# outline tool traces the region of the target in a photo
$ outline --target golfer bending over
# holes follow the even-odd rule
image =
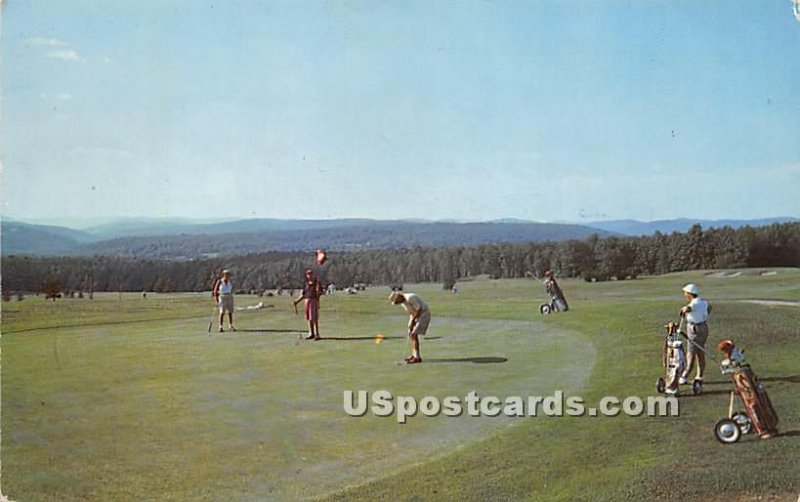
[[[696,380],[702,381],[705,367],[705,351],[698,348],[698,346],[704,349],[709,333],[707,322],[711,307],[705,299],[699,297],[699,287],[691,283],[682,288],[684,296],[689,303],[680,309],[679,315],[687,320],[687,337],[690,341],[687,348],[687,361],[686,368],[680,378],[680,384],[688,384],[688,377],[692,370],[696,358],[698,368]]]
[[[408,326],[408,335],[410,338],[412,353],[409,357],[405,358],[405,363],[410,364],[421,363],[419,340],[418,336],[426,334],[431,318],[431,314],[428,306],[419,296],[413,293],[401,293],[397,291],[393,291],[389,297],[389,301],[395,305],[402,305],[410,316]]]
[[[300,296],[294,301],[295,309],[299,302],[303,301],[305,318],[308,322],[309,328],[309,334],[306,339],[320,340],[319,329],[319,300],[322,293],[322,287],[320,282],[314,276],[312,269],[306,269],[305,274],[304,285]]]
[[[223,332],[224,315],[227,311],[229,321],[230,331],[237,331],[233,325],[233,312],[234,308],[233,297],[233,288],[230,279],[230,273],[227,269],[222,272],[221,279],[218,280],[214,287],[212,294],[216,303],[219,307],[219,332]]]

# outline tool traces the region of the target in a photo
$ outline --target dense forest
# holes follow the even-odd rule
[[[332,253],[328,262],[318,270],[324,282],[347,286],[359,283],[398,285],[408,282],[441,282],[447,287],[456,280],[484,274],[494,278],[540,277],[548,268],[561,277],[581,277],[587,280],[620,279],[694,269],[800,266],[800,222],[757,227],[702,229],[698,224],[685,233],[660,234],[640,237],[600,237],[594,235],[586,239],[557,242],[508,243],[463,247],[388,249]],[[2,261],[2,284],[4,293],[22,291],[42,291],[44,287],[66,291],[205,291],[210,289],[214,277],[224,268],[231,269],[235,286],[243,291],[261,291],[280,288],[291,289],[299,287],[303,269],[314,264],[313,253],[271,252],[236,257],[183,261],[146,259],[116,256],[74,257],[4,257]]]

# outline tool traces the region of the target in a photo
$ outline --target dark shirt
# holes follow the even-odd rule
[[[306,280],[302,292],[302,298],[307,299],[318,299],[321,294],[321,285],[317,279]]]

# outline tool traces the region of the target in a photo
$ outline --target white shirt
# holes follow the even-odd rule
[[[232,284],[229,280],[227,283],[223,281],[224,282],[220,282],[219,289],[219,294],[232,294]]]
[[[704,298],[696,297],[690,302],[688,306],[691,307],[691,311],[686,313],[686,318],[687,322],[697,324],[707,321],[709,315],[708,310],[708,304]]]
[[[403,296],[405,297],[406,301],[402,304],[406,311],[412,316],[422,311],[428,310],[427,304],[417,295],[413,293],[404,293]]]

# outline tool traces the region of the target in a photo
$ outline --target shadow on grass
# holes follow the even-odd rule
[[[789,431],[777,434],[776,438],[777,437],[800,437],[800,430],[792,430],[794,431]]]
[[[328,337],[322,336],[319,341],[365,341],[367,340],[372,341],[376,340],[376,336],[345,337]],[[382,340],[402,339],[406,339],[406,336],[383,336]],[[426,337],[425,340],[436,340],[442,337]]]
[[[712,390],[708,391],[704,390],[699,394],[695,395],[691,393],[691,390],[685,393],[681,393],[680,397],[685,398],[694,398],[712,395],[729,395],[732,389],[733,388],[725,390]]]
[[[768,377],[763,378],[759,378],[760,381],[765,382],[781,382],[796,383],[800,383],[800,375],[789,375],[791,376]]]
[[[700,394],[695,396],[690,393],[684,394],[683,397],[698,397],[706,395],[729,395],[733,388],[732,381],[705,381],[703,385],[714,384],[731,384],[731,388],[724,390],[705,390]],[[777,382],[800,383],[800,375],[792,375],[788,376],[774,377],[759,378],[759,381],[764,382]],[[798,431],[798,435],[800,435],[800,431]]]
[[[376,336],[369,336],[347,337],[330,337],[322,336],[319,341],[364,341],[368,340],[371,341],[376,341]],[[406,338],[401,336],[384,336],[382,340],[397,339],[401,339]]]
[[[759,381],[766,382],[779,382],[796,383],[800,383],[800,375],[791,375],[787,376],[783,376],[771,377],[759,378]],[[704,380],[703,385],[709,385],[732,384],[732,380]]]
[[[237,332],[254,333],[304,333],[304,330],[294,329],[237,329]]]
[[[482,357],[449,358],[442,358],[432,359],[430,358],[424,359],[424,363],[468,363],[481,364],[500,363],[504,363],[508,361],[508,359],[504,357],[490,356],[484,356]]]

